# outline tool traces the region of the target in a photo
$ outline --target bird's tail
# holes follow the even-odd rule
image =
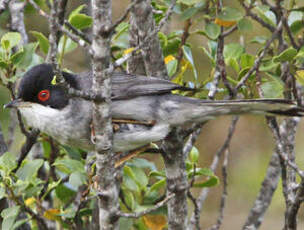
[[[223,100],[214,101],[193,99],[187,98],[181,105],[177,114],[178,117],[172,118],[171,123],[179,124],[187,122],[203,122],[214,118],[221,115],[229,115],[252,114],[273,115],[296,116],[304,116],[304,107],[299,107],[294,101],[282,99],[265,99]]]

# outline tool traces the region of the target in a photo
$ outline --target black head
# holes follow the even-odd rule
[[[55,74],[54,74],[52,66],[49,64],[41,64],[31,68],[30,70],[25,73],[20,82],[18,90],[18,98],[24,101],[32,102],[41,104],[47,106],[49,106],[53,108],[60,109],[64,108],[68,103],[68,98],[66,94],[64,89],[60,86],[51,84]],[[76,80],[74,75],[62,71],[63,76],[68,83],[74,88],[78,88]]]

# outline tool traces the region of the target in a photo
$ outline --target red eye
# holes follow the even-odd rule
[[[43,90],[41,91],[40,91],[38,95],[38,99],[43,102],[49,99],[50,95],[50,91],[48,90]]]

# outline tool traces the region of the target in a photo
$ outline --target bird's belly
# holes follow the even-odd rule
[[[86,108],[82,107],[82,113],[79,112],[79,104],[83,101],[78,101],[77,103],[71,104],[62,110],[58,110],[48,107],[43,106],[35,103],[32,107],[24,108],[20,110],[22,114],[29,126],[36,128],[54,138],[60,143],[90,151],[94,150],[94,145],[91,140],[91,131],[90,127],[91,123],[91,106],[87,106]],[[114,152],[120,152],[132,150],[148,144],[154,142],[161,140],[166,137],[170,130],[169,125],[165,122],[159,122],[152,126],[137,124],[119,124],[119,130],[114,131],[113,148]]]

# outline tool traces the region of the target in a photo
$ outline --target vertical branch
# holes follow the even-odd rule
[[[187,196],[188,184],[185,165],[185,160],[186,156],[183,151],[183,139],[181,134],[182,130],[178,128],[173,130],[164,141],[162,145],[163,155],[165,166],[167,182],[167,197],[172,193],[176,195],[168,202],[168,229],[177,230],[183,230],[187,228],[187,217],[188,213]]]
[[[250,211],[246,221],[243,227],[242,228],[243,230],[250,229],[258,229],[260,226],[263,220],[265,214],[272,200],[273,195],[277,187],[281,174],[280,159],[276,148],[272,156],[268,165],[266,174],[263,181],[258,195],[255,201],[253,206]]]
[[[187,200],[187,191],[188,185],[185,164],[185,158],[186,154],[183,153],[183,141],[182,132],[179,128],[170,133],[161,146],[165,153],[163,155],[165,163],[167,180],[167,196],[170,196],[173,192],[175,195],[168,203],[168,228],[176,230],[182,229],[186,229],[187,225],[187,215],[188,211]],[[163,56],[162,52],[156,31],[165,23],[165,21],[161,21],[158,27],[156,28],[152,13],[151,0],[140,0],[134,7],[132,11],[131,24],[131,30],[130,35],[133,36],[131,46],[136,46],[139,42],[139,45],[145,42],[141,54],[143,58],[137,57],[133,61],[129,61],[129,71],[134,71],[137,73],[141,73],[145,70],[147,75],[163,78],[168,78],[165,64],[163,60]],[[170,6],[164,19],[167,20],[172,11],[176,1],[172,1]],[[144,41],[149,37],[149,43]],[[144,66],[140,67],[137,65],[144,65]]]
[[[240,117],[236,116],[232,119],[232,121],[229,128],[227,137],[223,145],[222,146],[216,153],[211,164],[210,169],[214,172],[216,169],[218,165],[219,161],[221,157],[228,148],[229,148],[236,126],[237,123],[239,118]],[[197,212],[200,214],[205,200],[207,197],[209,192],[209,188],[204,188],[200,193],[200,194],[196,200],[197,208]],[[196,229],[196,226],[200,223],[197,223],[197,219],[194,212],[191,217],[189,227],[186,229]]]
[[[233,98],[234,94],[232,88],[227,80],[226,75],[226,68],[223,51],[224,53],[224,41],[225,37],[223,33],[225,28],[221,27],[221,31],[217,41],[216,66],[214,75],[214,79],[211,85],[210,92],[209,90],[208,96],[210,99],[214,99],[214,97],[217,92],[217,88],[220,80],[222,79],[225,85],[229,92],[231,98],[232,96]],[[219,14],[222,9],[222,1],[220,0],[217,3],[217,14],[218,12]]]
[[[49,26],[50,32],[49,39],[50,45],[46,60],[46,62],[52,63],[54,66],[56,62],[57,51],[57,47],[58,37],[57,39],[58,33],[58,28],[59,27],[55,26],[59,24],[58,15],[58,0],[54,0],[52,3],[51,7],[51,11],[49,19]],[[58,67],[54,68],[57,69],[57,68]]]
[[[228,195],[227,186],[228,188],[228,174],[227,169],[228,163],[229,151],[228,148],[225,152],[225,154],[222,166],[223,184],[223,190],[220,205],[219,216],[218,216],[216,224],[215,224],[208,230],[219,230],[223,222],[224,216],[224,211],[225,207],[226,199]]]
[[[113,136],[110,111],[111,95],[111,80],[110,73],[106,70],[110,65],[110,45],[112,30],[111,32],[112,16],[112,4],[111,0],[92,0],[93,31],[93,39],[91,49],[93,65],[93,81],[92,92],[101,92],[106,101],[99,103],[95,102],[93,105],[93,125],[95,133],[96,169],[96,174],[99,208],[99,228],[104,230],[109,229],[118,229],[118,219],[116,215],[119,209],[118,197],[119,191],[118,184],[116,178],[117,171],[115,169],[115,156],[112,148]]]
[[[21,2],[17,0],[11,0],[9,3],[9,8],[11,16],[11,29],[14,31],[18,31],[21,35],[22,39],[22,43],[23,45],[27,43],[28,43],[28,36],[26,32],[24,21],[24,10],[25,2]]]
[[[137,55],[131,60],[129,60],[128,64],[129,72],[140,74],[146,74],[149,76],[154,76],[158,77],[167,78],[167,72],[165,64],[163,60],[163,55],[159,40],[157,34],[156,34],[150,38],[148,43],[142,47],[141,51],[141,55]],[[147,37],[155,31],[155,25],[152,8],[150,0],[138,0],[138,3],[134,5],[131,11],[131,15],[130,22],[131,26],[130,31],[131,40],[130,38],[130,46],[135,47],[139,43],[143,42]]]

